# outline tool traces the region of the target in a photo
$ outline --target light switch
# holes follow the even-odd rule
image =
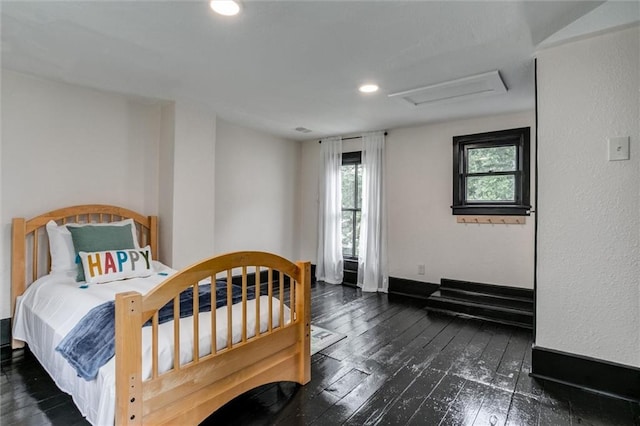
[[[419,264],[418,267],[418,275],[425,275],[425,264]]]
[[[629,137],[628,136],[624,137],[612,137],[608,139],[609,157],[609,161],[625,160],[629,160]]]

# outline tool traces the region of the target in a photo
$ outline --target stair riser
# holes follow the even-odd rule
[[[345,270],[343,274],[343,283],[352,284],[357,284],[357,272],[349,271]]]
[[[455,289],[486,294],[492,295],[491,294],[503,296],[510,296],[533,300],[533,290],[487,284],[453,280],[447,279],[441,279],[441,290],[446,289]]]
[[[427,308],[429,312],[431,312],[439,314],[455,316],[471,318],[479,320],[501,324],[508,325],[531,330],[533,329],[533,325],[528,323],[515,322],[506,320],[487,317],[476,315],[471,315],[458,312],[450,311],[442,309]]]
[[[517,322],[527,324],[533,324],[532,315],[521,314],[513,312],[506,312],[493,310],[490,306],[484,307],[476,307],[453,303],[449,301],[445,301],[434,299],[427,299],[427,308],[432,307],[438,309],[446,310],[480,317],[494,318],[498,320]]]
[[[455,290],[440,288],[440,292],[442,296],[483,304],[507,307],[517,309],[526,310],[532,313],[533,309],[533,301],[526,301],[515,299],[495,297],[490,295],[474,293],[473,294],[460,292]]]

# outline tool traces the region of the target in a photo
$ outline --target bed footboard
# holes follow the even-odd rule
[[[260,385],[280,381],[292,381],[304,384],[310,381],[310,262],[293,263],[276,255],[262,252],[238,252],[204,260],[174,275],[144,296],[134,292],[118,294],[116,300],[116,424],[176,424],[198,424],[214,411],[235,397]],[[173,303],[173,349],[172,367],[166,372],[159,367],[160,331],[158,311],[168,303]],[[180,293],[190,287],[193,295],[193,314],[186,323],[192,336],[190,348],[181,347],[181,335],[185,333],[184,319],[180,319]],[[151,366],[150,378],[143,377],[143,325],[150,320]],[[211,279],[211,313],[200,312],[199,283],[206,278]],[[215,279],[225,288],[226,307],[216,310]],[[233,304],[232,286],[235,282],[240,303]],[[190,355],[185,363],[184,358],[185,349]],[[260,276],[266,276],[266,283],[261,284]],[[233,276],[238,269],[241,275]]]

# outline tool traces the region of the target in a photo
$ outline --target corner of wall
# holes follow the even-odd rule
[[[162,106],[161,111],[159,160],[159,171],[158,176],[159,190],[158,207],[160,234],[160,252],[159,257],[162,262],[169,265],[173,265],[173,218],[174,164],[175,136],[175,104],[172,102]]]

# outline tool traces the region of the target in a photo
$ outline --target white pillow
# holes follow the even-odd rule
[[[93,252],[80,252],[79,254],[84,269],[85,279],[87,283],[97,284],[137,277],[148,277],[154,273],[150,245],[142,249],[128,249]]]
[[[64,225],[58,226],[55,221],[51,220],[46,224],[46,228],[48,236],[51,259],[51,273],[74,271],[76,270],[75,255],[71,234]]]
[[[46,228],[48,236],[51,259],[51,273],[77,271],[76,257],[71,234],[65,225],[58,225],[55,221],[51,220],[46,224]],[[131,225],[134,243],[136,248],[140,248],[135,225],[133,219],[126,219],[121,221],[101,223],[72,224],[75,226],[83,226],[87,225],[98,226],[122,226]]]

